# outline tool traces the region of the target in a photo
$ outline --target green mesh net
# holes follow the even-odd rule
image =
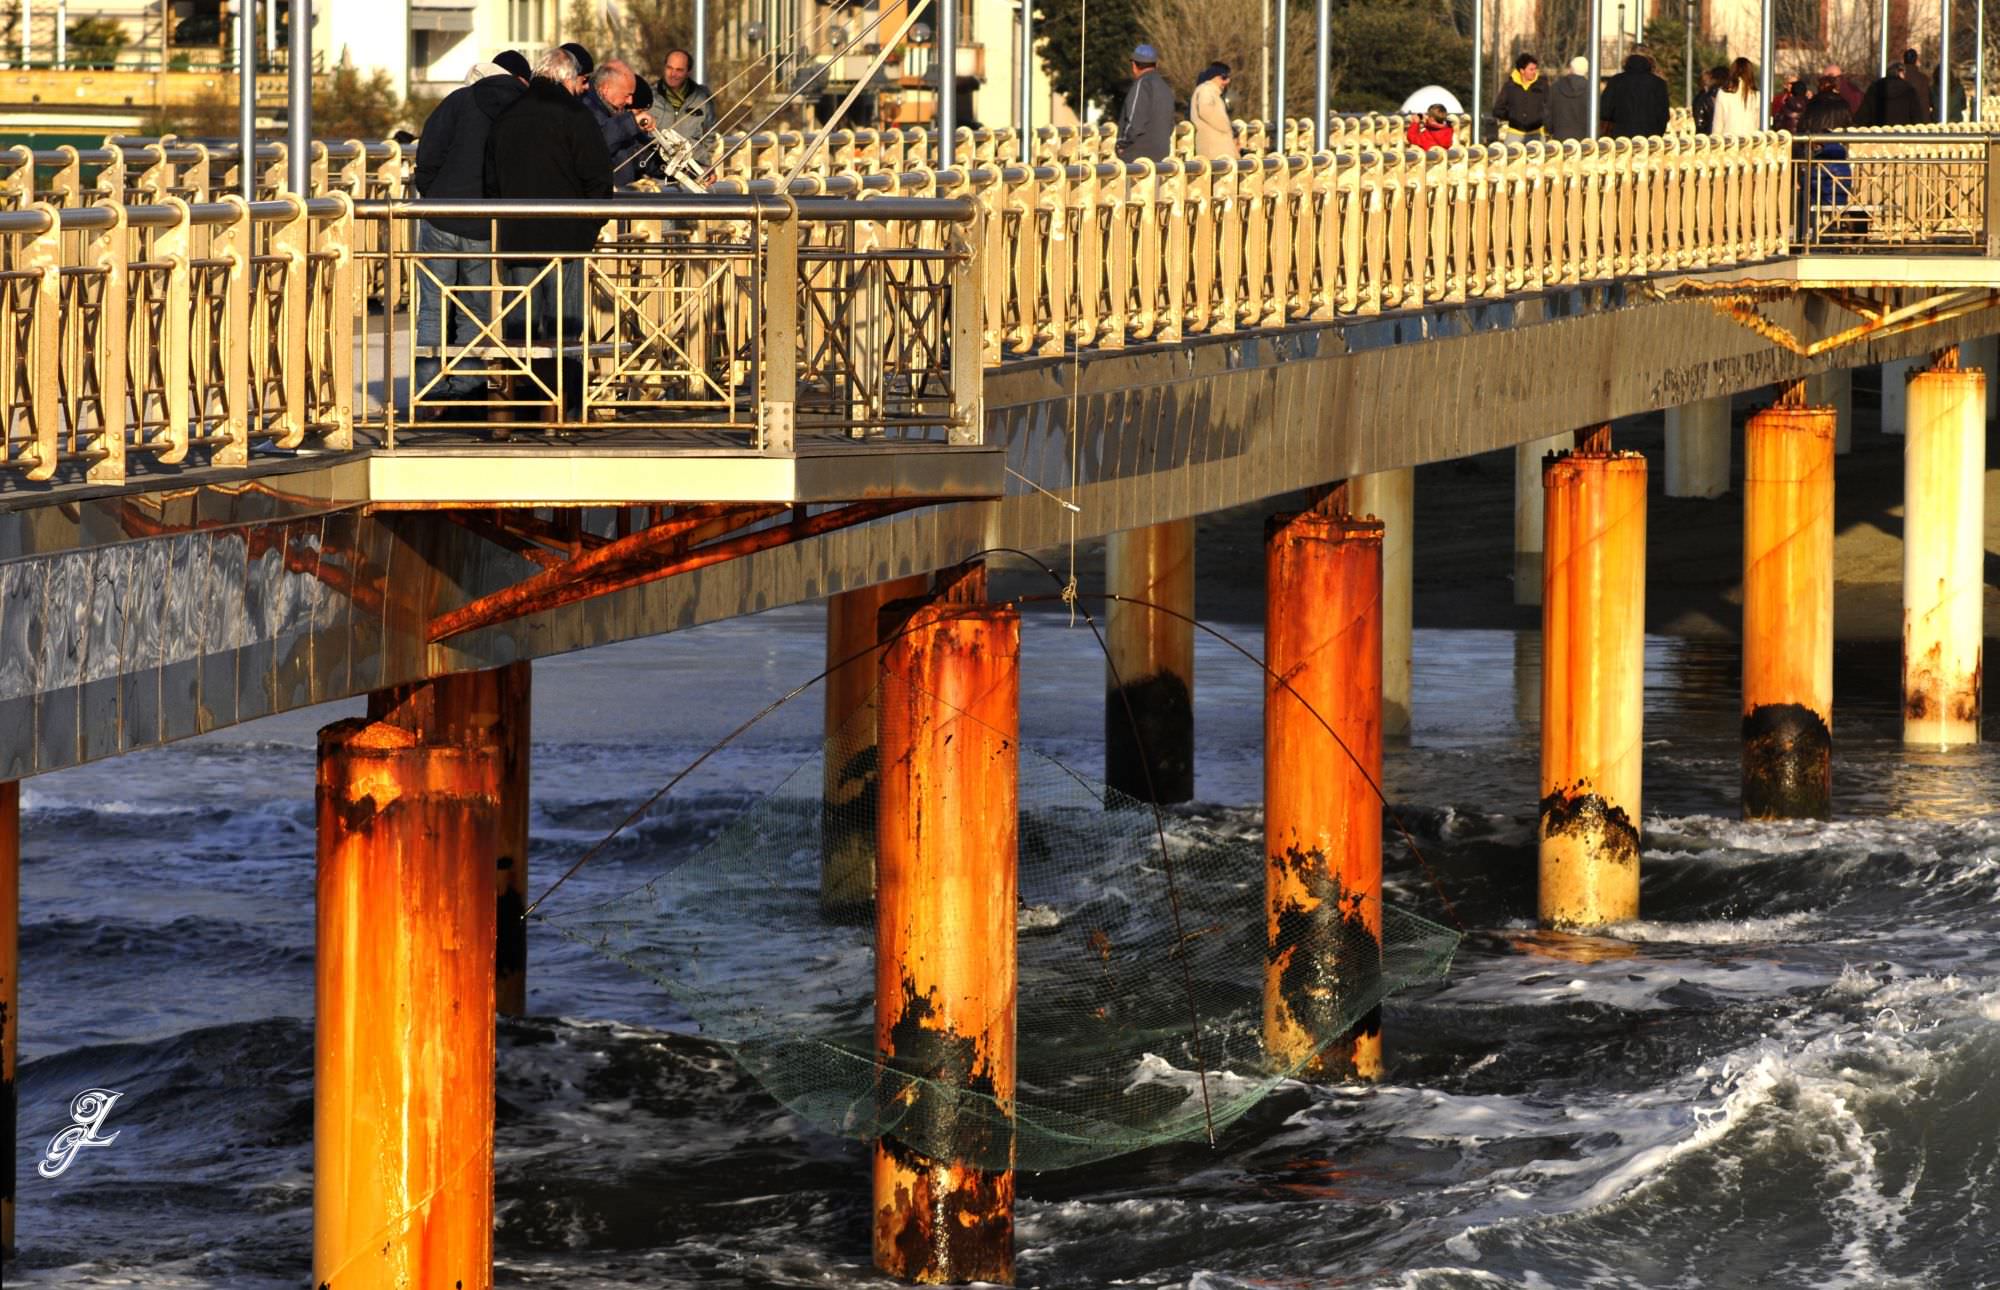
[[[866,711],[703,849],[626,896],[547,918],[557,932],[627,964],[663,988],[786,1107],[821,1130],[864,1139],[889,1138],[923,1155],[993,1168],[1060,1169],[1221,1131],[1304,1063],[1272,1064],[1262,1041],[1266,947],[1262,836],[1181,813],[1168,814],[1164,850],[1153,810],[1025,747],[1019,750],[1017,1077],[1013,1115],[942,1067],[892,1070],[875,1057],[873,912],[866,885],[874,827],[874,719]],[[1453,931],[1388,906],[1379,964],[1330,920],[1290,927],[1294,961],[1311,956],[1340,990],[1307,1024],[1320,1045],[1341,1036],[1397,989],[1444,976],[1460,938]]]

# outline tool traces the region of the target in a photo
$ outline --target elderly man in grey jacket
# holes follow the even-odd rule
[[[1149,44],[1141,44],[1134,50],[1132,62],[1134,81],[1126,95],[1118,123],[1117,153],[1120,159],[1129,162],[1143,157],[1162,162],[1170,156],[1175,113],[1173,92],[1157,70],[1158,52]]]

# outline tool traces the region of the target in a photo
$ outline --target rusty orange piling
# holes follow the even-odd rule
[[[826,635],[825,726],[827,746],[823,771],[821,905],[834,918],[867,920],[874,892],[875,846],[874,817],[877,804],[879,695],[881,668],[879,613],[887,603],[922,595],[930,580],[919,574],[837,594],[829,599]]]
[[[504,753],[491,737],[446,738],[440,731],[464,698],[456,677],[382,696],[386,719],[337,722],[320,731],[317,796],[317,941],[314,1181],[314,1284],[337,1290],[396,1290],[419,1286],[490,1288],[492,1263],[496,900],[493,883]]]
[[[1107,650],[1105,725],[1106,785],[1139,801],[1184,802],[1194,797],[1193,624],[1176,614],[1115,600],[1107,604],[1105,630]],[[1189,518],[1117,532],[1106,541],[1106,581],[1111,591],[1193,617],[1195,590],[1195,524]]]
[[[1542,926],[1573,931],[1630,919],[1638,914],[1643,704],[1646,463],[1643,454],[1612,451],[1607,435],[1598,431],[1573,451],[1551,454],[1544,463],[1545,539],[1538,913]]]
[[[1742,747],[1742,812],[1745,819],[1827,818],[1830,812],[1833,635],[1834,471],[1837,412],[1834,407],[1806,407],[1795,383],[1776,406],[1754,413],[1746,428],[1744,489]]]
[[[1986,372],[1959,369],[1955,352],[1949,351],[1908,383],[1905,454],[1904,555],[1903,740],[1912,745],[1939,747],[1975,743],[1980,740],[1985,546],[1984,524]]]
[[[1013,1280],[1013,1257],[1019,617],[1014,608],[984,605],[983,573],[973,572],[936,596],[893,603],[882,610],[881,769],[877,836],[876,997],[879,1114],[896,1132],[877,1141],[873,1171],[873,1247],[876,1266],[890,1275],[922,1283]]]
[[[9,1152],[9,1162],[0,1187],[0,1249],[11,1255],[15,1248],[15,1218],[16,1166],[12,1154],[18,1120],[18,1097],[16,1079],[19,1016],[18,949],[19,915],[19,786],[17,781],[0,782],[0,1123]]]
[[[1328,1078],[1379,1078],[1383,1064],[1379,1012],[1375,1008],[1343,1031],[1339,1024],[1356,994],[1373,988],[1381,973],[1382,806],[1376,794],[1382,763],[1382,523],[1343,514],[1345,501],[1336,495],[1312,511],[1272,516],[1266,528],[1267,582],[1265,757],[1267,942],[1263,1034],[1272,1065]]]
[[[531,719],[532,663],[522,661],[492,669],[449,674],[434,681],[373,692],[369,702],[369,720],[388,720],[442,743],[495,743],[501,751],[501,778],[496,787],[499,808],[493,864],[496,886],[496,1006],[501,1015],[525,1016],[527,939],[526,910],[531,782]]]

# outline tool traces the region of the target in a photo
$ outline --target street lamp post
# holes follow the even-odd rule
[[[1471,88],[1472,101],[1470,107],[1471,141],[1475,147],[1482,142],[1482,135],[1484,51],[1484,14],[1485,0],[1473,0],[1472,29],[1473,62]]]
[[[1024,165],[1033,163],[1033,83],[1034,55],[1033,0],[1021,0],[1020,17],[1021,36],[1019,54],[1019,100],[1018,127],[1020,138],[1020,159]]]
[[[309,193],[311,166],[312,15],[311,0],[291,0],[291,20],[289,58],[288,191],[303,197]]]
[[[238,176],[243,198],[246,202],[255,200],[255,164],[256,60],[254,55],[255,17],[254,0],[243,0],[239,13],[238,36],[240,46],[239,161]]]
[[[1316,79],[1314,137],[1316,150],[1324,151],[1328,144],[1330,104],[1329,84],[1330,72],[1330,14],[1331,0],[1318,0],[1316,24]]]
[[[938,15],[938,44],[934,52],[933,66],[938,78],[939,95],[937,117],[939,170],[950,168],[954,162],[957,115],[956,90],[956,55],[958,28],[958,0],[940,0],[935,9]]]
[[[1775,51],[1774,18],[1774,0],[1762,0],[1760,7],[1760,54],[1759,83],[1760,105],[1759,115],[1760,129],[1769,130],[1771,106],[1774,93],[1774,70],[1773,66]]]

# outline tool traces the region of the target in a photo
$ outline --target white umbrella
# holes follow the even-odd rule
[[[1441,104],[1450,115],[1462,115],[1464,110],[1458,99],[1449,91],[1437,85],[1428,85],[1412,93],[1403,103],[1399,111],[1406,114],[1422,113],[1434,104]]]

